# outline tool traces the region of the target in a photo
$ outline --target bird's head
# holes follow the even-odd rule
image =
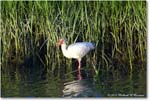
[[[65,39],[61,38],[58,40],[57,46],[59,46],[65,43]]]

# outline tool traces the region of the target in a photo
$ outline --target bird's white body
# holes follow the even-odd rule
[[[68,49],[65,43],[61,45],[61,48],[64,56],[68,58],[71,58],[80,59],[86,55],[89,51],[95,48],[93,44],[89,42],[77,42],[79,43],[75,43],[68,46]]]
[[[91,50],[95,48],[94,44],[93,44],[89,42],[79,42],[72,44],[67,47],[64,39],[59,39],[58,45],[61,45],[61,48],[64,56],[68,58],[74,58],[78,60],[79,66],[78,64],[79,75],[80,73],[81,63],[81,59]]]

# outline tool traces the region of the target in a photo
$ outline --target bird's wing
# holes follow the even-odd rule
[[[70,54],[73,54],[71,55],[75,58],[81,58],[87,54],[90,50],[94,49],[94,45],[92,43],[86,42],[79,42],[77,43],[76,43],[69,45],[68,49],[66,50],[68,50]]]

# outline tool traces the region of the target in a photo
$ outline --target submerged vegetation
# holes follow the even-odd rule
[[[125,1],[107,1],[103,2],[97,1],[77,1],[79,2],[71,1],[32,1],[2,1],[1,4],[1,54],[2,70],[10,63],[19,65],[24,63],[29,57],[31,64],[35,64],[40,61],[43,67],[49,68],[47,70],[54,72],[57,67],[59,73],[59,68],[66,65],[69,66],[73,63],[68,60],[66,61],[59,50],[57,49],[56,44],[59,37],[65,37],[68,41],[68,43],[73,43],[79,41],[84,41],[95,42],[96,48],[92,53],[85,58],[86,63],[90,64],[90,65],[95,71],[97,75],[102,72],[102,68],[106,73],[113,71],[114,75],[118,75],[116,71],[123,71],[123,73],[132,73],[132,71],[146,68],[146,1],[131,1],[133,2]]]

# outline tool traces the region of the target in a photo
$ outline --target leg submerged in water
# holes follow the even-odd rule
[[[78,70],[78,80],[82,80],[82,77],[81,72],[82,71]]]

